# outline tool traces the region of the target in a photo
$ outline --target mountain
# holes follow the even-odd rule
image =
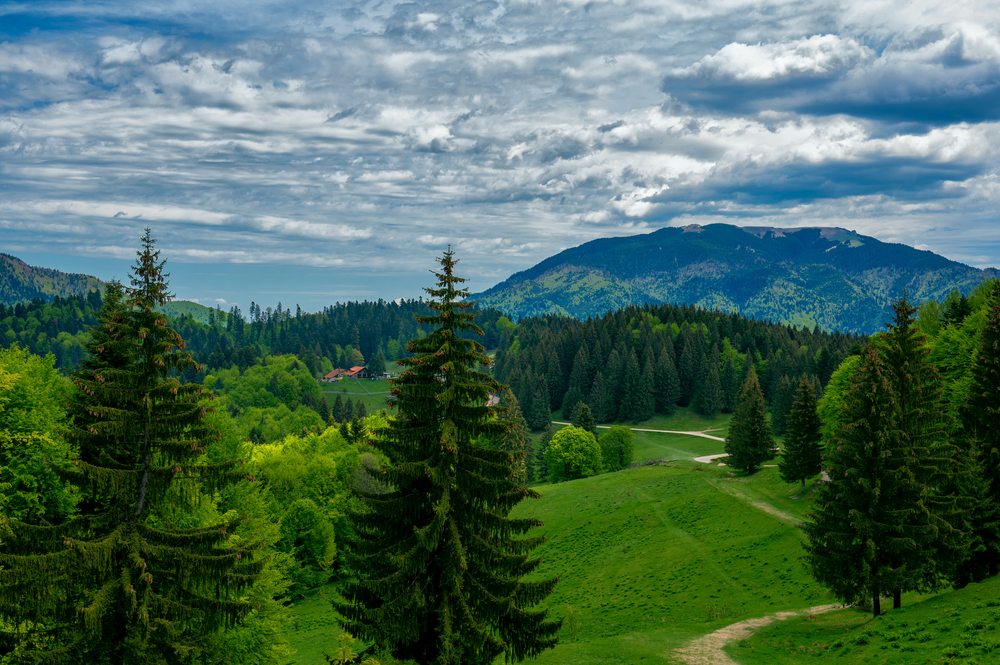
[[[64,297],[75,295],[85,295],[89,292],[95,290],[103,292],[105,286],[98,278],[84,274],[66,273],[51,269],[30,266],[16,257],[0,253],[0,301],[7,305],[39,298],[49,303],[55,296]]]
[[[1000,275],[996,269],[980,270],[907,245],[888,243],[841,228],[800,228],[740,227],[724,224],[664,228],[649,234],[595,240],[557,254],[473,297],[482,305],[496,307],[512,318],[555,313],[586,319],[630,304],[655,303],[693,304],[703,308],[736,311],[750,317],[847,332],[870,333],[881,330],[891,311],[890,303],[906,291],[913,302],[942,298],[955,288],[965,293],[984,279]]]

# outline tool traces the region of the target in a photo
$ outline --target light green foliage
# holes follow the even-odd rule
[[[600,447],[594,435],[581,428],[569,426],[557,431],[550,441],[545,453],[546,462],[550,483],[588,477],[601,473],[603,467]]]
[[[598,442],[601,450],[603,470],[607,472],[617,471],[626,468],[631,464],[634,452],[634,436],[631,428],[624,426],[613,426],[601,435]]]
[[[281,518],[280,528],[281,538],[278,546],[284,551],[290,553],[300,565],[293,573],[292,578],[296,586],[306,588],[314,587],[325,583],[330,575],[330,568],[336,556],[336,546],[333,525],[311,499],[299,499],[288,506]]]
[[[297,591],[324,583],[329,576],[338,540],[349,540],[351,530],[345,515],[351,500],[352,476],[360,471],[361,457],[358,446],[347,443],[334,427],[319,434],[312,433],[305,436],[289,436],[277,443],[257,445],[253,448],[251,468],[266,482],[269,491],[267,499],[270,513],[281,523],[281,549],[293,555],[298,564],[292,575]],[[375,416],[360,424],[361,428],[377,426],[382,416]],[[364,432],[359,432],[359,438],[365,438]]]
[[[861,359],[857,354],[847,357],[833,373],[826,387],[823,396],[817,401],[817,411],[822,422],[822,437],[824,442],[831,442],[836,425],[844,408],[846,394]]]
[[[6,467],[0,480],[10,486],[5,492],[6,506],[5,515],[34,524],[41,520],[52,522],[65,518],[72,513],[78,498],[78,491],[56,475],[56,470],[69,468],[72,456],[69,444],[60,433],[68,426],[65,406],[71,391],[70,383],[55,370],[53,355],[42,358],[16,346],[0,351],[0,414],[0,467]]]

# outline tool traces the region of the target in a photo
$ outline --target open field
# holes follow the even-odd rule
[[[373,380],[365,379],[344,379],[334,383],[321,382],[320,385],[330,407],[339,393],[343,400],[351,399],[355,403],[359,401],[364,402],[367,412],[371,414],[386,407],[386,399],[389,395],[389,387],[388,380],[382,379]]]
[[[565,618],[559,646],[537,658],[537,664],[619,664],[653,662],[682,663],[682,652],[696,640],[738,622],[835,603],[802,567],[802,533],[797,527],[810,508],[816,481],[808,481],[804,493],[797,484],[783,483],[775,467],[765,467],[749,478],[726,467],[694,462],[692,457],[721,453],[723,442],[694,436],[637,431],[636,459],[679,459],[670,465],[641,467],[570,482],[536,487],[542,498],[523,502],[514,514],[539,518],[548,541],[534,553],[544,559],[539,576],[561,578],[547,604],[553,616]],[[934,663],[956,656],[971,656],[967,663],[985,663],[998,653],[992,627],[1000,623],[1000,583],[992,582],[937,596],[904,595],[904,608],[874,621],[862,610],[842,609],[806,618],[798,616],[765,625],[763,620],[724,647],[730,660],[743,664],[823,662],[836,655],[838,663]],[[289,665],[321,664],[323,652],[332,653],[339,631],[329,606],[330,589],[294,603],[296,630],[288,637],[298,652]],[[728,426],[728,417],[708,421],[682,409],[676,416],[643,423],[639,428],[695,431]]]
[[[307,600],[298,600],[291,605],[293,618],[287,638],[296,652],[287,665],[321,665],[325,663],[324,654],[333,654],[338,643],[337,638],[341,630],[331,607],[330,599],[333,593],[332,587],[323,587],[307,592]]]
[[[541,500],[524,502],[517,512],[542,519],[548,542],[536,552],[545,559],[540,574],[562,578],[548,604],[556,616],[569,616],[560,647],[539,657],[539,663],[624,663],[660,661],[690,640],[735,621],[787,609],[801,609],[827,602],[823,590],[811,580],[800,564],[800,532],[782,520],[716,488],[713,481],[729,475],[724,470],[693,464],[676,467],[644,467],[540,488]]]
[[[872,618],[870,611],[845,609],[807,619],[798,617],[775,623],[748,638],[729,645],[725,650],[730,657],[745,665],[797,665],[804,662],[834,662],[846,665],[917,665],[925,663],[958,662],[969,665],[1000,662],[1000,578],[992,579],[915,602],[905,595],[902,609],[885,611],[879,618]]]

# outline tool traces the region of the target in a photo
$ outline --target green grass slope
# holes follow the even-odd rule
[[[805,662],[834,662],[846,665],[915,665],[946,662],[972,664],[1000,663],[1000,578],[993,578],[957,591],[946,592],[917,602],[909,602],[905,595],[903,608],[886,612],[874,619],[870,612],[852,608],[806,618],[798,617],[772,624],[749,638],[729,645],[724,649],[733,660],[744,665],[798,665]]]
[[[560,646],[537,659],[541,663],[610,663],[661,662],[689,640],[738,620],[792,608],[804,608],[824,602],[824,592],[806,574],[797,558],[801,555],[800,532],[784,520],[716,487],[716,483],[732,477],[724,468],[692,463],[667,467],[643,467],[540,488],[541,500],[524,502],[516,513],[540,518],[547,541],[537,552],[544,560],[539,575],[561,577],[548,605],[556,616],[568,617]]]
[[[197,321],[204,324],[208,323],[209,317],[209,312],[214,309],[191,301],[175,300],[165,304],[159,309],[172,318],[178,318],[183,315],[187,315]]]

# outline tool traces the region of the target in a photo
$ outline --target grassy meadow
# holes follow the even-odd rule
[[[836,602],[803,569],[801,522],[815,494],[815,481],[807,481],[804,493],[798,484],[783,483],[775,466],[767,466],[748,478],[724,466],[694,462],[692,457],[723,453],[723,442],[689,435],[636,432],[635,459],[678,460],[664,465],[639,467],[570,482],[535,486],[542,498],[521,503],[514,515],[539,518],[547,541],[534,552],[544,560],[537,575],[561,580],[545,604],[554,616],[565,618],[560,644],[534,661],[541,665],[682,662],[675,649],[734,622]],[[922,663],[968,656],[968,663],[985,663],[1000,657],[1000,635],[991,631],[1000,621],[1000,584],[995,581],[933,596],[904,595],[904,607],[873,621],[865,611],[848,609],[776,622],[725,648],[730,659],[742,664],[825,662],[824,657],[847,663]],[[321,664],[323,653],[333,653],[339,631],[329,606],[331,587],[294,602],[292,645],[297,651],[289,665]],[[636,428],[703,432],[725,437],[729,416],[708,420],[685,409],[669,418],[658,417]],[[373,394],[386,382],[362,381]]]
[[[368,413],[372,414],[386,407],[386,400],[389,395],[390,386],[387,379],[342,379],[341,381],[329,383],[325,382],[320,383],[323,393],[327,400],[328,404],[332,407],[335,399],[339,393],[343,400],[351,399],[355,404],[359,401],[364,403]]]
[[[746,639],[731,644],[724,649],[731,658],[745,665],[795,665],[805,662],[834,662],[846,665],[916,665],[945,662],[960,662],[968,665],[1000,663],[1000,578],[991,578],[982,583],[922,599],[904,596],[902,607],[873,618],[870,611],[852,608],[809,617],[796,617],[772,624]]]

